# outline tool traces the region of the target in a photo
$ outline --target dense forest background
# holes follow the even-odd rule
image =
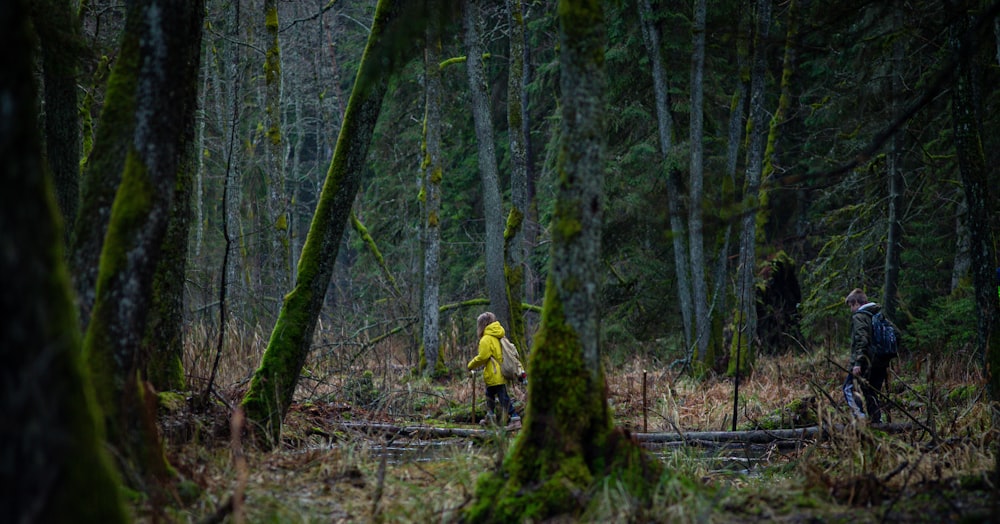
[[[950,81],[957,67],[953,39],[967,38],[979,81],[976,100],[991,191],[995,189],[997,104],[998,44],[996,23],[976,18],[966,34],[954,29],[969,13],[946,2],[776,2],[766,45],[766,82],[762,100],[769,130],[760,208],[741,208],[746,166],[746,132],[740,128],[748,117],[752,6],[742,1],[709,4],[705,22],[703,149],[704,276],[712,320],[729,334],[734,324],[739,217],[756,212],[758,261],[756,285],[764,289],[770,261],[788,261],[788,281],[775,282],[775,333],[757,339],[765,352],[807,349],[843,341],[842,298],[852,287],[862,287],[875,299],[898,304],[895,315],[910,350],[971,351],[976,334],[967,210],[956,154]],[[294,271],[329,163],[375,2],[278,2],[278,37],[281,43],[280,161],[269,158],[264,11],[260,2],[208,2],[199,117],[199,154],[185,289],[185,322],[195,333],[217,331],[220,284],[226,279],[229,328],[247,338],[247,352],[267,338]],[[645,352],[667,363],[687,357],[669,212],[668,177],[674,177],[684,223],[690,209],[692,12],[689,3],[652,4],[649,18],[661,34],[658,52],[667,84],[672,147],[665,153],[659,140],[652,62],[644,40],[639,4],[619,1],[608,6],[608,134],[607,197],[602,258],[605,347],[611,355]],[[317,336],[317,358],[332,351],[350,353],[390,333],[408,340],[407,367],[418,363],[422,263],[421,172],[424,111],[423,65],[414,59],[392,85],[370,148],[368,168],[353,212],[382,253],[377,261],[361,235],[346,231]],[[485,297],[484,201],[468,80],[461,64],[442,67],[442,167],[440,225],[440,304],[447,305]],[[523,2],[526,35],[524,88],[531,211],[527,224],[529,252],[524,302],[538,305],[545,276],[554,190],[558,95],[554,8],[545,2]],[[485,67],[504,209],[510,209],[511,163],[507,108],[510,28],[502,5],[488,8]],[[113,61],[123,14],[117,5],[88,2],[83,18],[89,48],[83,78],[91,78],[104,57]],[[461,346],[470,341],[472,311],[455,308],[442,314],[441,331]],[[883,297],[891,208],[898,222],[895,297]],[[442,43],[442,60],[465,56],[461,32],[453,27]],[[104,85],[84,85],[87,95],[100,102]]]

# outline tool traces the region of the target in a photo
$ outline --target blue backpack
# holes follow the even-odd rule
[[[892,323],[883,315],[881,311],[877,313],[872,313],[866,310],[859,310],[870,315],[872,319],[872,357],[886,361],[890,360],[898,356],[898,334]]]

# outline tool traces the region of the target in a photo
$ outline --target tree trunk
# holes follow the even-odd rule
[[[46,176],[37,124],[33,50],[27,4],[24,0],[0,2],[0,31],[6,44],[0,47],[0,92],[4,93],[3,124],[0,129],[0,228],[4,256],[0,257],[0,307],[0,356],[4,363],[0,376],[5,392],[0,398],[0,461],[3,465],[0,479],[4,486],[0,512],[8,522],[128,522],[118,480],[104,446],[101,419],[90,382],[82,367],[80,336],[64,253],[64,243],[52,180]]]
[[[125,29],[122,33],[117,59],[111,72],[92,150],[84,167],[82,194],[79,215],[87,219],[76,221],[71,243],[71,262],[82,330],[87,330],[95,298],[99,262],[115,196],[124,170],[126,154],[135,128],[136,81],[139,64],[138,16],[134,4],[129,4]]]
[[[751,69],[750,116],[747,125],[748,148],[743,200],[741,208],[742,220],[737,287],[738,306],[739,312],[735,321],[737,330],[733,336],[733,346],[730,353],[728,374],[745,373],[753,361],[754,341],[756,330],[756,295],[755,291],[756,245],[756,214],[759,207],[759,193],[765,153],[765,139],[767,135],[767,114],[764,97],[766,73],[766,45],[770,28],[771,0],[757,0],[754,17],[756,29],[754,37],[753,56]]]
[[[168,224],[163,243],[161,257],[156,269],[152,299],[152,308],[144,342],[142,346],[147,355],[144,360],[148,363],[144,374],[157,391],[183,391],[187,389],[183,365],[184,339],[184,288],[186,276],[189,234],[191,219],[191,196],[196,168],[194,126],[190,126],[181,137],[181,158],[177,173],[176,187],[169,213]]]
[[[266,136],[265,169],[267,173],[268,198],[267,203],[267,216],[270,241],[267,268],[261,268],[269,273],[265,281],[273,284],[266,288],[271,296],[280,296],[290,288],[290,250],[288,200],[286,191],[285,148],[284,134],[282,125],[283,77],[280,42],[278,32],[278,13],[277,0],[265,0],[264,7],[266,40],[268,47],[265,57],[264,71],[265,87],[265,122]]]
[[[952,92],[952,115],[954,128],[956,155],[968,210],[971,264],[978,316],[976,353],[979,358],[985,360],[991,397],[994,401],[1000,397],[1000,354],[1000,324],[997,317],[1000,310],[995,272],[997,265],[994,248],[994,235],[990,227],[990,219],[996,216],[995,195],[991,191],[990,171],[987,167],[981,135],[981,119],[978,114],[977,92],[981,92],[981,86],[976,86],[976,56],[967,40],[968,24],[964,21],[967,14],[959,14],[961,22],[953,29],[952,46],[959,60]]]
[[[426,375],[433,376],[446,371],[440,353],[439,297],[441,271],[439,262],[441,241],[440,228],[441,186],[443,176],[441,133],[441,29],[435,16],[429,19],[426,31],[425,64],[425,115],[424,122],[425,142],[422,163],[423,239],[423,258],[422,343],[423,353],[422,368]]]
[[[141,348],[154,292],[154,275],[161,256],[178,172],[194,123],[204,4],[198,1],[165,9],[157,0],[136,3],[135,13],[142,22],[131,27],[139,30],[139,68],[136,80],[135,129],[128,151],[121,186],[116,196],[102,254],[93,314],[83,346],[94,375],[98,400],[104,410],[109,440],[116,447],[126,470],[137,475],[131,479],[156,496],[159,490],[144,483],[166,481],[174,474],[166,462],[155,421],[156,399],[142,381],[147,362]]]
[[[45,155],[54,180],[58,204],[68,233],[77,219],[80,195],[80,174],[81,140],[77,88],[79,82],[77,65],[82,57],[82,42],[80,34],[80,25],[75,14],[75,3],[67,0],[44,0],[33,4],[33,24],[40,40],[44,91]]]
[[[633,496],[642,497],[647,482],[659,476],[658,462],[647,457],[638,445],[615,428],[605,395],[606,386],[600,358],[600,312],[598,274],[600,266],[600,235],[603,212],[604,152],[603,52],[606,35],[599,1],[559,3],[560,20],[560,44],[561,139],[557,168],[560,178],[551,231],[553,236],[550,268],[541,327],[532,357],[532,370],[524,428],[499,472],[485,472],[478,483],[476,499],[466,515],[469,522],[503,522],[542,521],[557,515],[579,515],[586,510],[586,493],[610,476]]]
[[[901,126],[892,133],[887,154],[888,196],[888,226],[883,290],[882,311],[889,319],[896,319],[897,296],[902,246],[902,229],[900,221],[903,211],[903,196],[904,184],[902,164],[905,132]],[[890,72],[891,100],[893,120],[897,119],[900,112],[897,101],[903,97],[903,45],[899,39],[895,39],[892,45],[892,58]],[[893,24],[896,31],[902,30],[903,22],[902,4],[897,3],[893,12]]]
[[[707,283],[705,277],[704,235],[702,206],[704,178],[703,153],[703,127],[704,111],[703,107],[704,89],[705,31],[706,5],[705,0],[695,0],[693,24],[693,49],[691,63],[691,115],[689,129],[690,140],[689,227],[689,239],[692,292],[695,320],[695,342],[693,346],[697,350],[691,361],[705,361],[709,338],[710,322],[707,297]]]
[[[478,162],[483,191],[483,211],[485,222],[485,257],[487,293],[491,303],[491,308],[503,326],[510,327],[506,278],[504,274],[504,219],[495,149],[495,142],[489,101],[490,97],[483,64],[484,46],[482,41],[481,28],[483,23],[480,0],[468,0],[465,5],[464,22],[467,57],[466,63],[472,110],[478,146]]]
[[[286,295],[259,368],[254,373],[249,390],[243,400],[249,422],[257,431],[257,443],[264,447],[273,447],[279,442],[282,420],[291,404],[300,373],[309,355],[316,324],[333,271],[344,229],[360,184],[369,145],[389,79],[405,62],[413,48],[411,38],[424,28],[420,6],[396,0],[380,0],[344,118],[334,154],[298,264],[296,282],[291,292]]]
[[[528,247],[526,231],[526,221],[529,211],[527,160],[527,144],[528,136],[524,123],[528,117],[525,99],[527,95],[524,80],[525,28],[521,0],[507,0],[506,4],[510,31],[508,80],[508,131],[510,138],[511,172],[511,193],[512,205],[508,216],[505,234],[505,269],[510,309],[507,336],[524,355],[527,349],[523,311],[520,306],[525,296],[526,276],[528,264]]]
[[[672,152],[673,122],[670,111],[669,88],[660,41],[660,32],[649,0],[638,0],[644,41],[651,61],[661,160],[660,167],[664,172],[671,229],[678,295],[685,346],[689,348],[694,348],[694,310],[691,291],[691,276],[686,229],[684,222],[680,190],[675,170],[669,166],[669,158]]]
[[[963,280],[968,278],[971,266],[970,241],[968,218],[968,207],[965,200],[964,189],[959,189],[955,195],[956,207],[954,223],[955,245],[955,255],[953,263],[950,292],[954,293],[960,286]]]

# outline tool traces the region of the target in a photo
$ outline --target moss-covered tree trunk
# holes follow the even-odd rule
[[[75,3],[68,0],[45,0],[32,3],[33,12],[32,20],[40,41],[41,49],[44,91],[45,156],[55,184],[57,199],[66,227],[66,231],[70,231],[76,219],[79,203],[81,134],[78,107],[78,67],[82,54],[82,42],[80,38],[80,25],[75,14]]]
[[[522,432],[499,472],[484,473],[477,488],[477,498],[466,515],[471,522],[508,522],[541,521],[556,515],[578,515],[587,508],[587,494],[606,481],[626,489],[640,501],[647,502],[650,483],[659,476],[659,464],[647,456],[637,443],[615,428],[606,398],[606,385],[600,358],[600,312],[598,277],[603,199],[605,131],[603,109],[605,31],[599,0],[559,2],[560,30],[561,137],[557,168],[559,187],[552,224],[552,254],[540,330],[532,354],[527,413]]]
[[[469,0],[464,3],[464,41],[467,51],[466,63],[471,105],[477,142],[479,173],[482,185],[483,216],[485,221],[485,243],[484,250],[486,273],[486,290],[491,302],[491,308],[505,329],[510,325],[506,277],[504,273],[504,221],[502,197],[500,189],[489,91],[483,61],[485,50],[482,37],[483,15],[483,0]]]
[[[441,135],[441,27],[433,16],[427,24],[425,50],[425,97],[424,144],[421,169],[422,175],[421,199],[423,206],[422,244],[423,258],[422,303],[421,311],[422,325],[422,349],[421,366],[425,375],[432,376],[444,371],[443,361],[440,357],[440,330],[439,297],[441,276],[440,263],[441,232],[440,225],[441,194],[443,174]],[[430,2],[431,7],[439,8],[438,2]]]
[[[131,27],[139,31],[139,46],[133,135],[129,144],[121,186],[116,196],[102,253],[93,313],[84,342],[84,349],[94,377],[98,400],[104,412],[110,443],[117,448],[119,458],[135,487],[157,494],[156,484],[169,478],[173,473],[166,461],[155,421],[156,403],[142,376],[146,366],[142,345],[154,293],[154,275],[160,260],[179,168],[194,122],[204,3],[199,1],[167,5],[161,0],[146,0],[134,6],[141,22]]]
[[[139,55],[139,19],[135,4],[128,4],[125,29],[121,34],[119,50],[108,81],[103,105],[92,150],[84,166],[83,171],[79,216],[86,218],[76,221],[71,240],[71,263],[82,328],[87,330],[95,298],[100,256],[110,217],[112,205],[124,170],[126,153],[134,131],[135,98]]]
[[[421,46],[413,44],[416,35],[422,36],[424,19],[422,2],[404,2],[400,0],[380,0],[341,128],[334,154],[298,264],[295,285],[286,296],[260,365],[253,375],[250,387],[242,402],[250,422],[256,431],[257,443],[265,447],[275,446],[279,440],[282,420],[292,402],[300,372],[309,355],[316,324],[332,274],[340,243],[361,178],[372,134],[391,75]]]
[[[118,479],[104,448],[102,424],[91,385],[82,365],[79,331],[64,254],[64,244],[52,181],[44,174],[41,145],[37,129],[36,99],[27,0],[11,0],[0,3],[0,96],[4,100],[0,140],[0,263],[0,355],[4,364],[0,369],[0,429],[0,480],[4,487],[0,502],[0,514],[6,522],[127,522],[121,499]]]
[[[728,371],[729,375],[748,371],[753,362],[754,338],[756,331],[756,292],[755,285],[756,263],[756,212],[759,207],[759,193],[765,153],[765,142],[768,130],[764,91],[767,72],[766,56],[771,14],[771,0],[756,0],[754,17],[756,29],[752,54],[750,99],[749,104],[750,115],[747,125],[747,162],[744,184],[737,288],[738,312],[734,320],[734,332]]]
[[[528,258],[528,246],[526,238],[526,220],[529,210],[527,155],[527,131],[524,123],[528,117],[526,102],[524,49],[525,45],[525,27],[521,0],[507,0],[506,6],[510,28],[508,80],[508,131],[510,147],[511,179],[511,208],[504,233],[505,247],[505,275],[508,288],[509,320],[507,335],[522,353],[527,349],[523,311],[520,305],[524,298]]]
[[[269,238],[267,266],[261,270],[269,273],[264,279],[272,285],[264,287],[269,294],[279,295],[287,292],[290,286],[290,268],[289,205],[285,182],[285,143],[282,123],[283,77],[279,31],[278,0],[264,0],[264,25],[267,45],[264,76],[265,86],[265,120],[266,138],[265,167],[267,174],[267,232]]]

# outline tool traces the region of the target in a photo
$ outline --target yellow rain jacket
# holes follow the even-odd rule
[[[479,354],[468,363],[468,369],[473,370],[486,366],[483,374],[486,387],[505,384],[505,380],[500,371],[503,359],[502,350],[500,341],[505,335],[505,331],[499,322],[495,321],[485,328],[483,336],[479,342]]]

